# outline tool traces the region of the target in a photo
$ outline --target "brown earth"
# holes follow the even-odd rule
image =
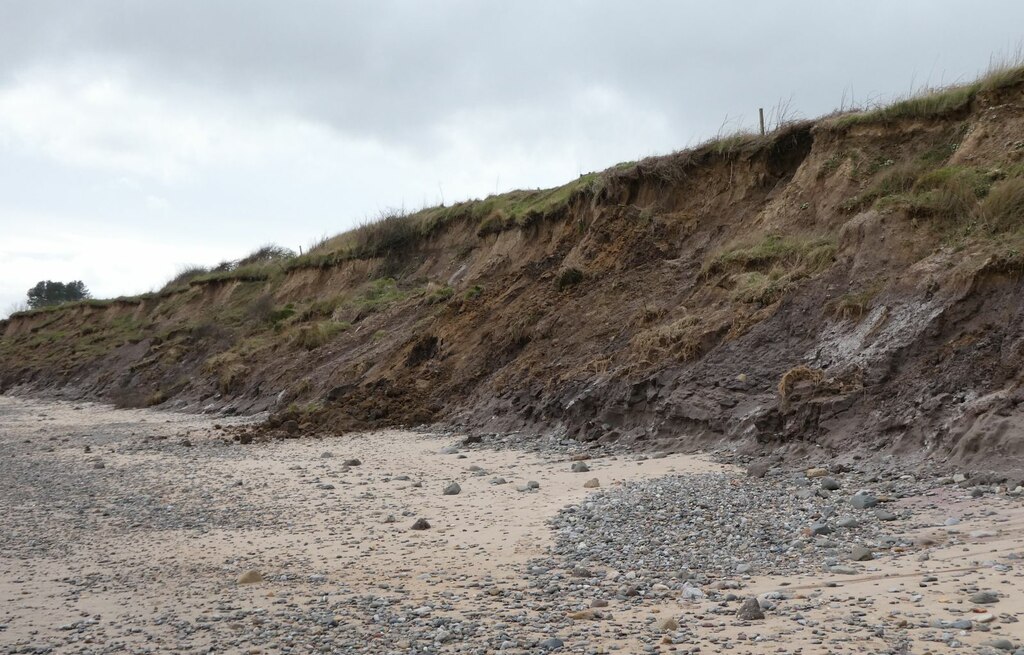
[[[563,188],[566,197],[510,222],[498,208],[480,218],[478,211],[520,198],[511,194],[445,210],[449,219],[383,250],[345,257],[298,260],[267,273],[202,278],[155,294],[20,314],[0,323],[0,390],[42,392],[191,411],[272,412],[270,432],[334,432],[435,422],[472,431],[564,432],[582,441],[678,450],[724,445],[748,452],[838,458],[876,456],[1020,473],[1024,460],[1021,366],[1024,347],[1024,88],[1018,81],[972,94],[964,104],[916,115],[839,116],[788,126],[767,137],[729,137],[690,151],[616,167]]]

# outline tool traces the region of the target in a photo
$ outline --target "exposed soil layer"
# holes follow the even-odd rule
[[[509,221],[499,208],[482,218],[468,211],[381,250],[301,262],[270,275],[216,276],[147,296],[19,314],[0,324],[0,388],[196,411],[271,412],[268,431],[299,434],[438,423],[470,431],[558,431],[585,442],[678,450],[724,445],[752,454],[773,451],[791,458],[888,456],[1018,472],[1024,462],[1022,364],[1024,333],[1024,95],[1019,84],[978,92],[967,105],[917,118],[829,119],[789,126],[770,136],[722,140],[691,151],[617,167],[572,187],[562,200]]]

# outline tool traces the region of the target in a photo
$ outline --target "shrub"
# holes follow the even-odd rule
[[[827,310],[833,315],[845,320],[850,319],[859,319],[866,313],[870,303],[882,288],[882,284],[878,283],[867,289],[857,292],[851,292],[844,294],[827,305]]]
[[[562,271],[558,276],[556,282],[557,289],[561,291],[579,284],[584,278],[583,272],[575,268],[569,268]]]
[[[210,273],[210,269],[197,265],[189,265],[180,269],[178,273],[172,278],[162,287],[161,291],[168,291],[177,288],[186,287],[192,280]]]
[[[371,282],[353,302],[361,314],[374,313],[383,309],[392,304],[407,298],[409,294],[399,288],[395,279],[391,278],[380,278]]]
[[[464,298],[467,300],[472,300],[478,298],[483,292],[483,287],[479,285],[474,285],[465,291]]]
[[[204,368],[208,373],[214,373],[217,377],[218,388],[222,394],[229,394],[236,390],[249,372],[249,368],[244,365],[239,354],[233,351],[227,351],[213,356],[205,361]]]
[[[631,341],[634,348],[649,357],[656,357],[666,352],[675,356],[681,361],[687,361],[700,353],[700,344],[701,332],[699,319],[692,315],[687,315],[669,323],[656,326],[637,333]]]
[[[978,204],[977,215],[978,219],[990,229],[994,231],[1011,230],[1024,227],[1024,178],[1010,178],[993,186],[991,192]]]
[[[775,267],[781,272],[804,275],[812,274],[830,265],[834,260],[836,248],[832,242],[821,239],[809,239],[768,234],[758,241],[721,251],[707,260],[702,267],[702,274],[707,275],[732,270],[746,271],[755,270],[765,270]]]
[[[756,271],[737,274],[734,278],[735,286],[732,294],[735,299],[743,302],[759,304],[765,306],[773,304],[788,290],[790,283],[786,276],[774,271],[767,274]]]
[[[296,347],[311,351],[316,349],[326,344],[338,334],[350,328],[350,324],[346,322],[329,320],[321,321],[311,325],[303,325],[297,332],[292,343]]]
[[[819,384],[824,378],[824,372],[819,369],[813,369],[804,365],[800,365],[789,370],[782,377],[778,385],[778,393],[782,399],[786,399],[798,384],[805,382],[809,382],[815,385]]]
[[[245,257],[235,262],[233,267],[237,268],[259,264],[264,264],[275,261],[282,260],[291,259],[297,256],[295,252],[287,248],[273,244],[269,244],[262,246]]]
[[[448,285],[434,289],[426,295],[425,302],[430,305],[443,303],[449,300],[454,294],[454,289]]]

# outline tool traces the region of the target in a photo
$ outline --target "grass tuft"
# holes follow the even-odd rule
[[[782,399],[786,399],[799,384],[806,382],[816,386],[824,380],[824,372],[819,369],[813,369],[804,365],[800,365],[789,370],[781,378],[777,388],[779,395]]]

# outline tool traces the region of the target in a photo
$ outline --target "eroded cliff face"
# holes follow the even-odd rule
[[[202,279],[152,295],[14,316],[0,326],[0,384],[6,389],[52,390],[132,404],[157,404],[198,411],[273,412],[268,431],[293,420],[305,430],[336,431],[435,421],[477,431],[563,431],[581,440],[688,449],[726,442],[742,449],[858,456],[878,454],[1008,468],[1024,462],[1021,368],[1024,345],[1024,96],[1018,84],[980,92],[962,106],[924,117],[845,120],[841,117],[787,127],[771,136],[727,139],[687,152],[617,167],[573,187],[560,199],[513,221],[484,201],[381,253],[280,265],[267,274]]]

